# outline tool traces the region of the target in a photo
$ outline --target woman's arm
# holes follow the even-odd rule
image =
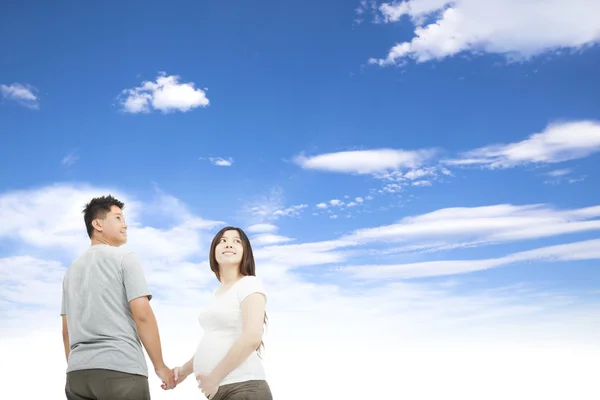
[[[193,364],[195,355],[183,365],[179,367],[177,367],[173,369],[174,381],[175,385],[177,385],[186,379],[186,377],[190,375],[193,371]]]
[[[184,376],[187,376],[193,372],[193,367],[194,357],[196,356],[192,356],[181,368],[182,373],[186,375]]]
[[[209,380],[218,384],[232,371],[236,368],[252,354],[259,346],[262,340],[264,319],[266,304],[266,299],[264,295],[260,293],[252,293],[245,298],[242,303],[242,319],[243,323],[241,335],[234,343],[226,355],[209,375]]]

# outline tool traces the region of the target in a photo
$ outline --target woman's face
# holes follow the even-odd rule
[[[220,266],[225,265],[230,265],[234,264],[238,266],[241,262],[243,253],[243,247],[241,239],[238,232],[235,230],[229,230],[225,232],[215,248],[215,257],[217,262]]]

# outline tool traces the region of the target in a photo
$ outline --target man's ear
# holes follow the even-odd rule
[[[92,221],[92,226],[98,231],[102,231],[102,223],[97,219],[96,219]]]

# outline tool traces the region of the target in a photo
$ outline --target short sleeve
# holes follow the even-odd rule
[[[240,303],[249,295],[255,293],[262,293],[266,298],[267,294],[266,291],[260,279],[255,276],[245,276],[238,287],[238,296]]]
[[[66,292],[64,280],[63,278],[62,290],[61,307],[60,316],[66,315]]]
[[[124,284],[127,300],[128,303],[135,299],[140,297],[147,296],[150,301],[152,299],[152,295],[148,287],[140,262],[134,253],[129,253],[122,259],[123,277]]]

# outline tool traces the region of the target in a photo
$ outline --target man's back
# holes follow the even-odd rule
[[[69,267],[63,282],[63,297],[61,315],[66,315],[69,334],[70,349],[67,372],[88,369],[106,369],[127,373],[148,376],[148,372],[144,354],[136,326],[128,303],[135,298],[146,296],[150,299],[151,295],[138,260],[132,252],[121,248],[102,244],[98,244],[91,247]]]

